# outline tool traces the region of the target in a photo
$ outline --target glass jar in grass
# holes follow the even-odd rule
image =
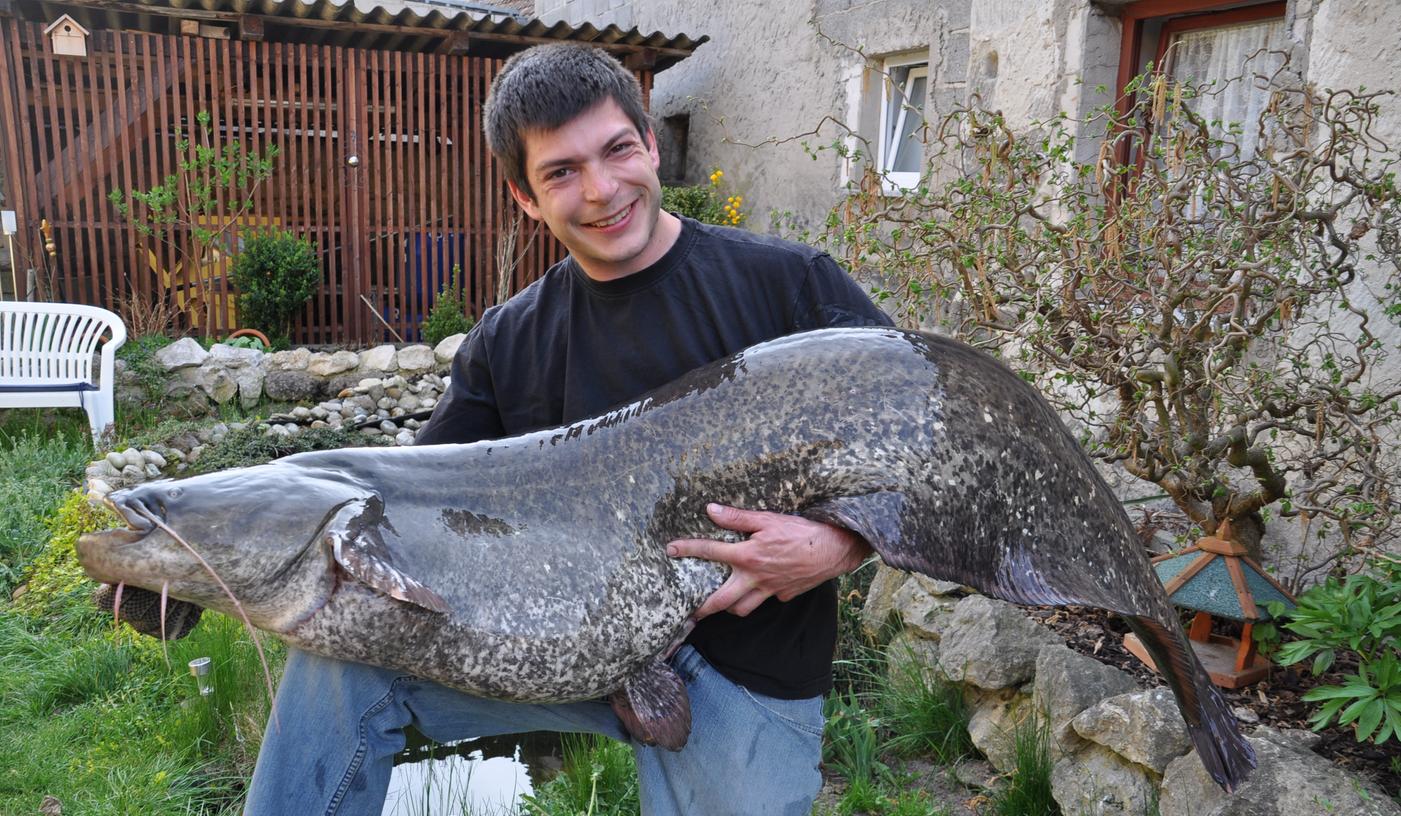
[[[443,340],[451,336],[468,332],[474,325],[474,318],[467,313],[467,308],[461,282],[461,266],[454,264],[449,279],[437,295],[427,317],[420,325],[420,337],[424,343],[435,347]]]
[[[294,316],[302,309],[320,285],[322,274],[319,256],[311,241],[281,229],[262,232],[254,232],[244,238],[242,249],[233,259],[230,275],[232,283],[238,292],[238,308],[241,322],[246,326],[260,330],[271,338],[275,347],[285,346]]]

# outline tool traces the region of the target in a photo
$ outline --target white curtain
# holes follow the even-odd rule
[[[1191,109],[1209,122],[1220,120],[1223,124],[1237,122],[1243,124],[1242,159],[1254,155],[1259,140],[1257,123],[1259,115],[1270,99],[1267,83],[1283,63],[1286,42],[1283,19],[1274,19],[1180,33],[1173,38],[1168,61],[1171,77],[1180,80],[1189,80],[1201,89],[1201,96],[1188,103]]]

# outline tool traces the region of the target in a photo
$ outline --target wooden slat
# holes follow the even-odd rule
[[[1249,591],[1249,587],[1242,570],[1239,557],[1223,556],[1229,574],[1244,616],[1248,620],[1254,620],[1259,618],[1260,614]]]
[[[145,190],[178,171],[173,135],[177,127],[195,143],[202,137],[195,116],[205,110],[212,116],[217,147],[237,138],[260,156],[273,141],[282,148],[273,179],[261,185],[249,216],[276,218],[283,227],[310,237],[325,256],[325,283],[298,321],[297,342],[379,341],[384,331],[357,295],[373,290],[376,309],[389,309],[396,329],[413,337],[454,265],[461,266],[468,310],[477,317],[494,301],[496,238],[518,214],[482,137],[480,106],[503,61],[470,56],[354,50],[342,47],[256,43],[129,32],[96,34],[87,60],[60,59],[47,52],[37,25],[0,18],[0,52],[7,61],[0,86],[0,141],[10,174],[33,183],[16,185],[12,196],[24,227],[15,248],[41,251],[34,230],[40,217],[50,218],[60,250],[54,262],[60,284],[69,298],[112,306],[134,294],[146,297],[164,289],[146,255],[149,245],[159,268],[173,270],[186,260],[175,244],[192,240],[186,229],[157,242],[139,235],[131,219],[119,219],[105,199],[110,188]],[[511,288],[533,281],[563,255],[559,244],[529,221],[517,243],[523,261]],[[226,315],[235,293],[223,274],[198,319],[211,335],[234,329]],[[203,295],[199,269],[192,263],[175,282]],[[211,229],[233,217],[236,205],[224,195]],[[351,149],[362,159],[354,172],[344,162]],[[650,73],[643,72],[644,92],[651,92]]]

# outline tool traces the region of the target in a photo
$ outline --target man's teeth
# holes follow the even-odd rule
[[[629,206],[610,219],[591,223],[590,226],[599,227],[606,227],[617,223],[624,219],[631,208],[631,204]]]

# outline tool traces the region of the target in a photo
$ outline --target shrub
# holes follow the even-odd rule
[[[316,249],[310,241],[281,230],[255,232],[246,239],[242,251],[234,258],[230,274],[232,282],[238,291],[238,306],[241,319],[250,327],[259,329],[273,338],[285,338],[289,335],[292,319],[318,288],[321,278],[321,268]]]
[[[102,617],[95,606],[85,600],[93,586],[77,560],[74,545],[80,535],[123,525],[112,511],[91,505],[82,494],[73,491],[48,521],[50,536],[46,547],[30,564],[25,575],[27,591],[15,600],[13,609],[55,623],[70,617],[71,610],[78,610],[81,620],[68,621],[80,629]]]
[[[1368,571],[1350,576],[1344,581],[1332,578],[1300,595],[1296,609],[1286,612],[1280,604],[1270,604],[1271,615],[1285,616],[1284,628],[1300,638],[1281,647],[1277,660],[1285,666],[1312,658],[1311,671],[1316,676],[1334,667],[1339,651],[1350,651],[1358,656],[1357,670],[1346,674],[1346,684],[1315,687],[1303,695],[1303,700],[1322,704],[1311,720],[1315,731],[1334,723],[1353,726],[1357,741],[1370,740],[1380,746],[1390,740],[1401,741],[1401,562],[1383,558],[1374,562]]]
[[[724,172],[717,169],[710,176],[708,185],[662,187],[662,209],[689,217],[704,223],[727,226],[737,226],[745,220],[745,214],[742,210],[743,197],[738,194],[723,197],[719,188]]]
[[[475,323],[468,313],[460,281],[460,265],[454,265],[448,282],[438,294],[428,316],[420,325],[420,336],[425,343],[435,347],[444,339],[454,335],[468,332]]]
[[[324,428],[307,429],[294,436],[266,435],[253,426],[229,431],[220,441],[205,448],[191,469],[192,473],[204,473],[263,464],[281,457],[303,452],[336,449],[377,444],[368,437],[344,429]]]
[[[132,338],[117,350],[116,357],[126,362],[127,369],[136,380],[146,400],[152,402],[161,398],[168,378],[168,373],[155,359],[156,352],[173,342],[171,338],[160,334],[149,334]]]

